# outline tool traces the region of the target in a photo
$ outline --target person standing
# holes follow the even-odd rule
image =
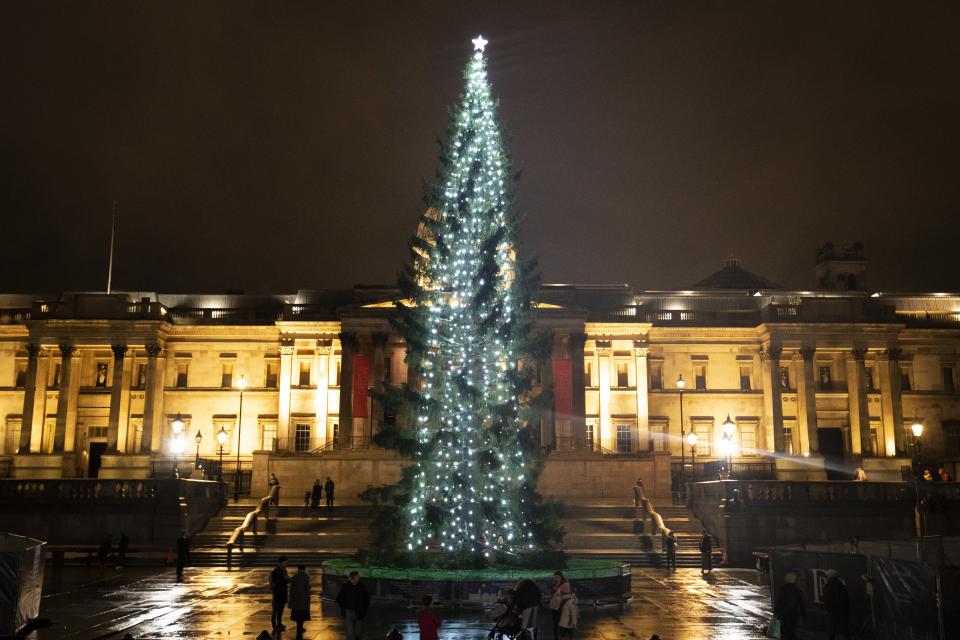
[[[299,564],[297,573],[293,575],[290,581],[289,598],[289,607],[291,610],[290,618],[296,622],[297,628],[296,627],[297,638],[302,638],[304,633],[304,622],[310,620],[310,598],[311,594],[310,585],[310,579],[303,564]]]
[[[319,507],[319,503],[321,498],[322,490],[322,486],[318,477],[311,489],[311,507],[315,512]]]
[[[433,596],[427,595],[422,600],[424,608],[418,612],[416,620],[419,628],[420,640],[438,640],[438,630],[441,625],[441,618],[439,614],[433,607]]]
[[[125,566],[126,560],[126,556],[129,546],[129,538],[122,531],[119,538],[118,546],[119,566]]]
[[[854,480],[858,482],[863,482],[867,480],[867,477],[865,471],[861,465],[856,468],[855,476]]]
[[[707,530],[704,528],[698,545],[701,553],[701,574],[712,572],[712,540]]]
[[[189,561],[189,542],[186,536],[186,531],[181,531],[181,533],[177,540],[176,547],[176,569],[177,581],[182,581],[184,569]]]
[[[533,580],[526,578],[520,580],[515,587],[515,605],[521,616],[521,628],[526,630],[536,626],[537,612],[541,604],[542,599],[542,595],[539,588]]]
[[[558,623],[558,631],[557,638],[573,638],[574,630],[577,626],[579,612],[577,599],[574,593],[568,593],[561,598],[560,605],[560,617]]]
[[[846,640],[850,640],[848,620],[849,608],[849,594],[845,583],[834,569],[829,569],[826,574],[828,579],[823,588],[823,602],[828,615],[828,630],[829,640],[835,640],[837,635],[842,635]]]
[[[806,618],[806,613],[803,595],[799,588],[795,584],[797,577],[796,573],[790,572],[785,577],[785,581],[778,592],[774,607],[774,614],[780,621],[781,640],[796,640],[796,626],[799,617]]]
[[[288,599],[288,592],[290,580],[286,570],[288,560],[286,556],[279,556],[277,565],[271,572],[269,581],[272,597],[272,612],[271,621],[273,629],[283,631],[286,627],[282,623],[282,618],[283,610],[287,603]]]
[[[677,540],[675,532],[671,530],[665,537],[666,560],[668,570],[676,570],[677,567],[676,562],[676,556]]]
[[[280,483],[278,479],[275,474],[271,473],[268,483],[268,487],[272,495],[272,499],[271,501],[274,506],[279,506],[280,492]]]
[[[641,479],[637,479],[636,483],[633,488],[634,500],[634,504],[635,508],[643,507],[643,517],[646,517],[647,507],[647,501],[643,487],[643,483]]]
[[[333,508],[334,496],[335,484],[329,475],[326,479],[324,486],[324,491],[326,495],[326,506],[329,510]]]
[[[360,583],[360,577],[358,571],[351,571],[347,582],[342,586],[336,597],[336,601],[340,608],[341,614],[345,621],[345,640],[361,640],[363,621],[366,616],[370,601],[370,597],[364,584]]]
[[[551,586],[551,594],[548,606],[551,613],[554,637],[559,637],[559,626],[563,605],[563,598],[571,593],[571,589],[570,584],[562,572],[558,570],[553,573],[553,582]]]

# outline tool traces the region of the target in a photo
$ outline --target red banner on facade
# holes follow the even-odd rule
[[[569,416],[572,412],[572,384],[571,359],[553,359],[552,364],[553,378],[555,401],[555,410],[558,417],[565,416]]]
[[[370,357],[362,355],[354,355],[353,360],[352,399],[352,417],[364,418],[368,416],[368,388],[370,373]]]

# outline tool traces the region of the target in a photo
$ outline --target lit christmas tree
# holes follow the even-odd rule
[[[554,505],[545,504],[535,487],[542,464],[539,447],[539,424],[530,394],[532,368],[519,363],[535,361],[530,292],[535,268],[517,262],[518,223],[510,208],[511,175],[487,75],[483,36],[473,39],[475,50],[466,70],[466,88],[453,114],[449,138],[441,153],[437,182],[427,190],[426,211],[411,245],[411,260],[399,279],[402,295],[395,324],[407,344],[407,361],[417,373],[417,381],[382,398],[388,405],[403,396],[409,428],[386,427],[376,439],[381,445],[396,448],[415,459],[398,488],[390,488],[397,509],[379,520],[375,527],[375,549],[392,546],[411,552],[443,550],[461,558],[468,555],[502,557],[533,550],[548,550],[560,537]]]

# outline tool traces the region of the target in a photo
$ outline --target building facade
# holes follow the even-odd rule
[[[538,325],[554,337],[552,360],[531,364],[537,385],[554,389],[554,406],[539,426],[543,445],[560,457],[566,452],[624,458],[670,454],[675,463],[692,455],[686,435],[695,432],[697,466],[730,456],[736,464],[769,463],[782,477],[801,467],[818,473],[846,471],[861,463],[888,473],[916,456],[955,471],[960,449],[960,294],[880,294],[866,290],[862,248],[835,251],[828,245],[818,252],[816,291],[788,291],[743,269],[735,260],[687,291],[637,292],[626,286],[544,286],[537,301]],[[370,438],[392,417],[368,392],[409,380],[402,339],[390,330],[395,291],[385,287],[357,287],[351,290],[262,296],[131,293],[114,294],[0,295],[0,460],[14,477],[113,477],[154,473],[158,461],[170,460],[175,420],[184,423],[185,458],[216,459],[222,445],[225,460],[250,460],[256,451],[271,456],[309,456],[337,450],[372,451]],[[924,425],[919,450],[910,426],[917,420]]]

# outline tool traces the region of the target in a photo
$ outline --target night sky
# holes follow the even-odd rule
[[[794,2],[304,2],[4,2],[0,7],[0,208],[3,223],[0,292],[104,289],[112,200],[119,201],[120,223],[114,287],[139,291],[278,292],[394,282],[421,207],[422,181],[435,173],[438,136],[443,133],[477,32],[487,37],[491,77],[520,179],[517,196],[526,254],[538,255],[546,282],[631,284],[638,289],[682,288],[716,270],[732,254],[751,270],[795,288],[811,287],[815,248],[825,240],[866,242],[871,290],[960,290],[956,256],[960,246],[960,108],[958,3]]]

